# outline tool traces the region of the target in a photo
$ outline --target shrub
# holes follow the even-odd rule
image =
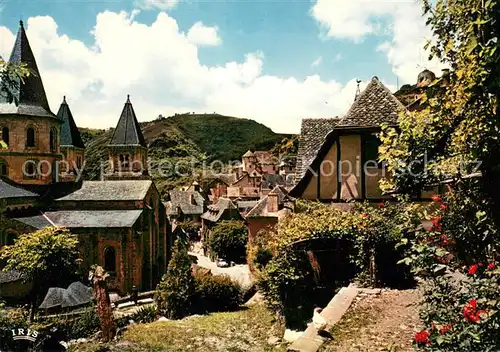
[[[18,328],[28,328],[27,320],[28,321],[29,314],[28,310],[19,308],[14,309],[4,310],[0,310],[0,350],[5,351],[14,351],[17,346],[12,339],[11,329]]]
[[[155,307],[153,306],[144,306],[142,307],[141,307],[135,312],[130,316],[127,318],[133,320],[137,323],[150,323],[156,320],[157,315],[157,311]]]
[[[209,240],[210,241],[209,246],[212,253],[222,258],[239,263],[245,263],[246,248],[248,237],[248,231],[243,221],[231,220],[225,220],[227,221],[222,221],[214,227]]]
[[[197,311],[201,313],[223,311],[231,310],[237,308],[242,302],[242,290],[239,284],[226,275],[214,275],[203,273],[198,271],[195,275],[196,287],[198,302]]]
[[[158,313],[170,319],[180,318],[189,314],[192,309],[191,303],[195,292],[195,281],[192,275],[192,271],[191,266],[192,262],[187,252],[187,248],[177,240],[174,245],[175,250],[168,266],[167,273],[163,277],[157,288],[157,303]]]
[[[258,258],[263,259],[258,274],[258,285],[269,307],[284,317],[288,326],[301,327],[310,316],[314,306],[326,304],[336,290],[357,278],[364,277],[371,286],[405,286],[413,284],[413,278],[407,266],[396,264],[405,255],[406,246],[395,247],[402,235],[414,223],[413,206],[407,205],[393,205],[383,203],[376,207],[360,204],[356,205],[348,212],[328,205],[302,202],[300,206],[303,212],[294,214],[280,223],[275,234],[268,237],[268,244],[259,248],[253,255],[252,263],[259,267]],[[273,258],[268,261],[270,252]]]

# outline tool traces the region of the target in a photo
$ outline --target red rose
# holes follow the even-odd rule
[[[477,307],[477,300],[473,299],[469,301],[469,305],[475,310]]]
[[[440,196],[438,195],[436,195],[432,197],[432,200],[436,202],[440,202],[442,200]]]
[[[477,311],[477,301],[473,299],[471,300],[470,300],[468,304],[464,306],[463,310],[463,314],[465,319],[470,322],[475,323],[479,322],[481,319],[480,315],[483,314],[487,314],[487,310],[483,310]]]
[[[495,268],[495,264],[494,263],[490,263],[489,265],[488,263],[487,269],[489,270],[493,270]]]
[[[440,205],[440,207],[443,211],[444,210],[447,208],[447,205],[443,203]]]
[[[384,207],[385,204],[383,202],[379,202],[381,203],[378,203],[379,208],[380,207]]]
[[[416,333],[414,339],[417,344],[427,344],[430,342],[429,337],[430,333],[428,331],[424,330],[421,331]]]
[[[439,334],[442,335],[443,335],[448,331],[452,329],[452,326],[449,324],[445,324],[445,326],[444,324],[440,330],[439,329]]]
[[[476,264],[472,264],[474,265],[470,265],[468,269],[468,273],[471,275],[474,275],[477,271],[479,266]]]

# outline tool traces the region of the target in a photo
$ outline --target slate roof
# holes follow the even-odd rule
[[[15,43],[10,57],[9,62],[15,64],[24,63],[31,72],[29,76],[24,78],[24,83],[18,79],[18,88],[14,95],[19,102],[18,107],[14,104],[8,104],[5,98],[0,96],[0,114],[14,114],[45,117],[57,118],[50,109],[43,85],[40,73],[37,66],[36,61],[30,46],[22,21],[20,21],[20,27],[18,31]]]
[[[136,117],[132,104],[131,104],[129,96],[127,96],[127,100],[122,111],[121,115],[109,144],[110,145],[138,145],[146,147],[145,140],[142,133],[141,128]]]
[[[272,189],[278,185],[283,186],[287,185],[286,184],[285,177],[284,179],[283,175],[277,174],[263,174],[262,177],[261,189]]]
[[[1,271],[0,269],[0,284],[4,284],[17,281],[22,279],[22,276],[20,272],[16,270],[5,271]]]
[[[312,162],[323,143],[326,137],[334,128],[339,122],[339,118],[332,118],[312,119],[310,118],[302,120],[297,160],[296,169],[296,180],[299,180],[304,175],[307,168]]]
[[[44,299],[39,308],[43,309],[47,309],[57,307],[67,308],[70,307],[75,307],[90,303],[93,297],[93,290],[89,287],[80,282],[74,282],[69,285],[67,289],[56,287],[50,287]]]
[[[64,96],[58,112],[56,116],[64,122],[61,126],[60,146],[72,146],[80,148],[85,148],[84,144],[77,126],[75,122],[71,111],[66,101],[66,97]]]
[[[257,205],[247,213],[246,217],[277,217],[278,212],[271,212],[273,213],[268,212],[268,207],[269,195],[277,195],[278,199],[278,205],[282,205],[287,200],[293,201],[293,198],[289,197],[286,189],[281,186],[277,186],[265,197],[259,201]]]
[[[190,215],[199,215],[203,214],[204,210],[204,206],[205,200],[202,195],[198,192],[193,192],[174,190],[169,192],[170,200],[166,204],[167,210],[167,215],[178,215],[177,211],[179,207],[183,214]],[[191,199],[191,195],[193,198],[195,204],[192,204]]]
[[[46,212],[45,214],[55,225],[70,228],[129,228],[133,226],[141,215],[142,210],[76,210],[72,211],[62,211]]]
[[[22,217],[18,218],[14,218],[14,220],[18,221],[32,227],[36,229],[41,229],[50,226],[52,226],[52,224],[47,218],[47,217],[40,213],[40,214],[29,216]]]
[[[209,205],[207,210],[202,216],[202,218],[213,222],[217,222],[221,218],[225,211],[238,210],[237,206],[229,199],[225,198],[218,198],[217,203]]]
[[[57,199],[57,201],[128,201],[143,200],[153,184],[151,180],[115,180],[111,181],[84,181],[80,189],[64,197]]]
[[[3,180],[0,180],[0,199],[24,198],[38,198],[39,196],[38,194],[31,192],[20,187],[16,187],[16,186],[10,184]]]
[[[369,127],[378,127],[385,123],[396,126],[399,113],[406,110],[403,104],[381,83],[377,77],[373,77],[368,85],[358,97],[346,114],[340,121],[336,128]]]
[[[228,174],[213,174],[209,176],[208,175],[208,179],[218,179],[228,185],[231,185],[237,181],[237,179],[236,174],[232,173]]]

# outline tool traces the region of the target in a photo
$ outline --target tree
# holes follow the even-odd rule
[[[196,292],[196,285],[191,268],[192,261],[189,256],[187,251],[187,247],[177,239],[174,245],[175,249],[172,258],[169,263],[166,275],[165,274],[157,288],[157,307],[160,314],[164,314],[168,318],[180,318],[190,313],[192,308],[192,300]]]
[[[245,261],[246,251],[246,247],[248,240],[248,230],[243,221],[233,220],[226,220],[220,222],[214,227],[209,240],[209,244],[211,251],[219,257],[238,262]]]
[[[31,316],[31,320],[34,316],[35,308],[39,298],[47,292],[50,287],[54,285],[61,286],[65,281],[69,281],[78,271],[78,262],[79,254],[77,248],[78,241],[77,236],[70,233],[67,229],[60,227],[47,227],[29,234],[23,234],[17,239],[13,245],[3,247],[0,253],[0,257],[8,262],[3,271],[15,270],[19,271],[26,282],[32,282],[33,286]]]
[[[381,159],[387,162],[394,177],[389,181],[385,181],[384,187],[396,189],[400,192],[413,195],[424,187],[451,177],[462,179],[464,175],[478,171],[481,176],[477,198],[485,202],[484,207],[499,227],[500,223],[500,195],[498,191],[500,184],[500,138],[500,111],[498,107],[500,96],[500,3],[493,0],[472,1],[466,0],[423,0],[423,10],[428,19],[427,23],[433,31],[435,40],[428,43],[432,57],[436,57],[451,68],[450,73],[433,82],[420,101],[423,110],[401,115],[398,129],[385,127],[382,134]],[[433,161],[425,163],[425,159]]]
[[[20,88],[20,84],[24,83],[24,79],[28,77],[30,74],[34,74],[27,67],[25,63],[19,64],[15,64],[9,63],[0,58],[0,97],[4,98],[9,103],[20,104],[17,98],[14,93]]]

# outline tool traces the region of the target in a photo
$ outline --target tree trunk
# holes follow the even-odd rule
[[[105,342],[111,341],[115,335],[116,331],[116,326],[113,318],[113,314],[110,302],[107,286],[106,279],[108,275],[104,273],[103,267],[98,266],[95,270],[93,274],[93,287],[97,302],[97,309],[101,324],[102,335]]]

